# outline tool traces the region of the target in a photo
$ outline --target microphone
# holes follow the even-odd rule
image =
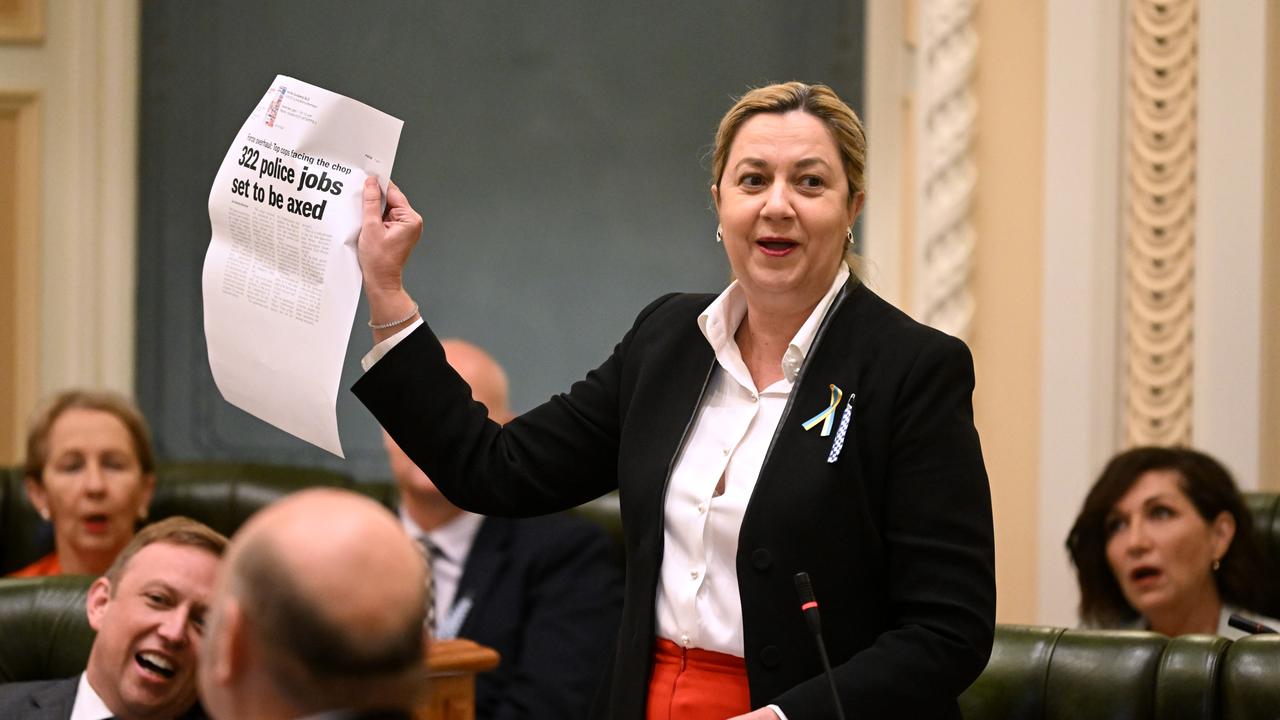
[[[809,575],[805,572],[799,572],[794,577],[796,588],[801,604],[801,610],[815,639],[822,664],[829,683],[838,720],[845,720],[841,702],[822,636],[820,617],[816,598]]]
[[[1276,630],[1264,624],[1256,622],[1237,614],[1232,613],[1227,621],[1230,626],[1251,634],[1276,634]]]

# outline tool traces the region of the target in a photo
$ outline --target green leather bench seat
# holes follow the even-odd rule
[[[199,463],[162,463],[157,469],[157,487],[151,506],[151,519],[160,519],[175,515],[185,515],[206,524],[229,537],[253,512],[290,493],[310,487],[321,486],[351,488],[355,481],[351,476],[331,470],[251,463],[231,463],[215,462]]]
[[[66,677],[80,673],[85,668],[94,634],[88,623],[85,607],[86,595],[93,578],[87,576],[65,575],[51,578],[19,579],[0,579],[0,683]]]
[[[1162,655],[1157,676],[1155,717],[1171,720],[1211,718],[1218,718],[1218,694],[1227,652],[1232,642],[1224,638],[1213,636],[1183,636],[1169,641]]]
[[[1221,694],[1222,720],[1274,720],[1280,717],[1280,635],[1272,634],[1249,637],[1232,643],[1226,655],[1223,672]]]
[[[1271,617],[1280,617],[1280,493],[1272,492],[1253,492],[1244,494],[1246,504],[1250,511],[1254,524],[1254,534],[1257,539],[1263,558],[1264,570],[1259,580],[1263,585],[1265,603],[1258,610]]]
[[[1172,639],[1149,632],[1068,630],[1036,626],[1000,625],[997,629],[991,660],[981,676],[959,699],[965,720],[1028,719],[1045,720],[1247,720],[1280,718],[1280,636],[1255,636],[1234,642],[1216,636],[1186,636]]]

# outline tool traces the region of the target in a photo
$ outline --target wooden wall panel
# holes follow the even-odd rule
[[[0,42],[41,42],[44,38],[44,0],[0,0]]]
[[[39,161],[39,97],[34,93],[0,93],[0,464],[14,464],[22,457],[22,434],[27,411],[34,403],[38,378],[37,373],[39,299],[38,295],[40,178]]]

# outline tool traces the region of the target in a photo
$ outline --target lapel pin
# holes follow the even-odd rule
[[[828,407],[802,424],[803,429],[807,431],[821,423],[822,427],[820,437],[826,437],[830,435],[835,415],[835,411],[840,403],[843,393],[836,385],[830,384],[831,395]]]
[[[843,448],[851,418],[853,406],[853,402],[856,394],[850,393],[848,400],[845,405],[835,437],[833,440],[831,449],[827,459],[827,464],[832,464],[836,462]]]

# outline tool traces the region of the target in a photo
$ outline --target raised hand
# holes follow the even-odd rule
[[[382,193],[375,177],[368,177],[365,182],[362,195],[363,209],[362,227],[357,247],[363,277],[364,291],[370,306],[371,323],[380,324],[413,315],[414,303],[405,290],[403,284],[403,269],[422,232],[422,218],[410,205],[406,197],[392,181],[388,183],[386,210],[382,211]],[[391,335],[400,328],[394,327],[384,331],[374,330],[375,342]]]

